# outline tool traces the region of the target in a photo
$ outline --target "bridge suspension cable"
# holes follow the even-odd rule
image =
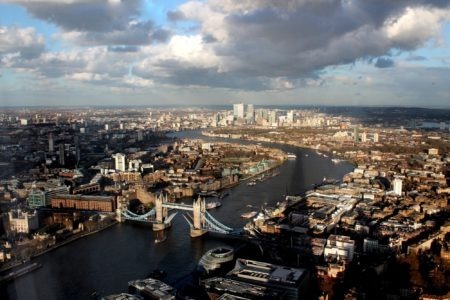
[[[227,231],[233,231],[234,229],[227,226],[223,224],[213,217],[210,213],[206,211],[205,214],[206,220],[209,221],[216,226],[221,229]]]

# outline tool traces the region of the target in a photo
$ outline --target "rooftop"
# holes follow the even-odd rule
[[[228,275],[236,276],[236,277],[248,279],[254,281],[267,283],[272,282],[280,283],[288,285],[298,285],[303,275],[306,271],[304,269],[281,266],[268,263],[251,260],[241,259],[237,259],[236,264],[234,268]]]

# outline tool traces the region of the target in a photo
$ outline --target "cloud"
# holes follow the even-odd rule
[[[406,61],[426,61],[427,59],[427,57],[419,55],[411,55],[406,58]]]
[[[139,47],[135,46],[109,46],[108,49],[108,51],[115,52],[137,52],[139,51]]]
[[[211,0],[209,1],[189,1],[168,14],[168,18],[175,21],[181,20],[192,21],[199,24],[199,33],[202,37],[201,46],[213,63],[207,66],[195,56],[187,60],[175,56],[152,60],[168,77],[173,76],[174,82],[178,81],[176,64],[186,73],[189,68],[199,76],[210,76],[210,86],[216,86],[218,77],[226,79],[223,73],[233,74],[237,78],[253,77],[261,80],[261,87],[269,89],[283,86],[281,77],[290,82],[317,77],[320,72],[327,67],[349,64],[390,54],[392,50],[408,51],[416,49],[431,39],[439,37],[442,24],[450,19],[450,15],[447,1],[384,1],[290,0],[273,2],[269,0]],[[381,58],[376,61],[378,67],[394,66],[387,59]],[[193,83],[204,82],[208,85],[208,79],[191,78]]]
[[[11,57],[12,54],[15,58],[27,59],[31,59],[37,57],[44,52],[45,48],[45,42],[43,37],[37,33],[35,29],[29,27],[25,28],[9,27],[2,26],[0,29],[0,58],[5,55]]]
[[[32,1],[22,0],[12,0],[8,2],[22,5],[33,17],[53,23],[67,31],[84,31],[105,32],[125,29],[129,21],[138,16],[141,2],[140,0],[113,1],[101,0],[94,0],[90,1],[82,0],[57,1],[39,0]]]
[[[144,22],[138,21],[133,21],[126,25],[125,29],[119,30],[115,30],[108,32],[83,32],[77,31],[63,32],[58,34],[58,38],[64,41],[77,45],[87,46],[108,45],[146,45],[155,42],[165,42],[171,34],[168,30],[158,28],[154,28],[153,23],[149,21]]]
[[[392,59],[380,57],[380,58],[377,59],[374,65],[378,68],[389,68],[394,67],[395,64],[393,60]]]
[[[86,46],[111,45],[144,45],[156,42],[165,42],[172,33],[168,30],[155,26],[153,22],[149,20],[140,20],[142,0],[129,0],[125,1],[117,0],[98,0],[88,1],[82,0],[56,1],[38,0],[34,1],[12,0],[11,2],[18,4],[24,7],[32,16],[54,24],[62,30],[55,37],[71,44]]]
[[[391,67],[395,64],[388,58],[393,52],[412,51],[422,46],[428,41],[440,39],[442,25],[450,20],[449,1],[399,0],[369,0],[365,1],[343,0],[220,0],[188,1],[166,15],[172,21],[171,30],[160,27],[141,16],[142,2],[137,0],[121,1],[93,0],[36,1],[14,0],[33,16],[56,24],[61,30],[55,37],[70,46],[74,46],[73,50],[45,53],[27,62],[19,60],[12,51],[7,59],[10,66],[30,70],[44,77],[59,77],[97,84],[123,84],[136,87],[147,88],[159,84],[167,86],[197,87],[201,86],[253,91],[266,90],[290,90],[323,85],[322,74],[334,67],[361,62],[375,62],[375,67]],[[187,33],[179,28],[176,22],[181,20],[196,24],[195,28]],[[133,77],[126,77],[131,66],[133,66]]]

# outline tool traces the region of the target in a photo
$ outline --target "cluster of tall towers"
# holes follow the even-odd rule
[[[233,115],[235,119],[247,119],[254,120],[255,114],[254,108],[253,104],[249,104],[247,105],[247,109],[245,109],[245,104],[243,103],[236,103],[238,104],[233,104]]]

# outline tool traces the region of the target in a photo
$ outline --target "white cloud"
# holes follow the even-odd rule
[[[37,34],[36,29],[29,27],[23,28],[0,26],[0,55],[13,54],[18,53],[21,58],[29,59],[40,55],[45,49],[45,41],[42,35]]]
[[[275,90],[290,92],[298,88],[311,89],[320,89],[326,80],[340,86],[366,85],[375,87],[382,82],[378,76],[370,75],[359,78],[322,75],[326,69],[367,61],[372,63],[376,61],[392,62],[392,69],[402,67],[390,53],[417,49],[430,40],[439,40],[443,24],[450,20],[450,9],[439,1],[413,0],[409,1],[295,0],[276,1],[268,0],[221,0],[189,1],[181,5],[171,15],[174,21],[181,20],[193,21],[194,27],[179,29],[176,22],[171,24],[173,32],[157,26],[140,15],[141,2],[137,0],[123,1],[83,1],[79,0],[51,1],[33,1],[17,0],[32,16],[54,23],[61,30],[53,36],[70,50],[43,52],[45,45],[43,38],[30,28],[4,34],[0,31],[0,58],[3,65],[20,70],[27,70],[45,78],[64,78],[69,81],[114,86],[119,90],[128,88],[145,90],[151,87],[212,87],[245,91]],[[23,60],[24,49],[29,49],[33,55]]]
[[[407,7],[402,15],[387,19],[383,28],[387,38],[402,47],[407,48],[414,48],[431,38],[439,38],[441,27],[442,29],[443,22],[450,21],[450,10],[446,9],[431,9],[424,7]]]
[[[105,80],[105,79],[109,77],[105,74],[102,74],[85,72],[81,72],[79,73],[75,73],[66,75],[66,78],[78,81],[88,81],[88,82]]]

